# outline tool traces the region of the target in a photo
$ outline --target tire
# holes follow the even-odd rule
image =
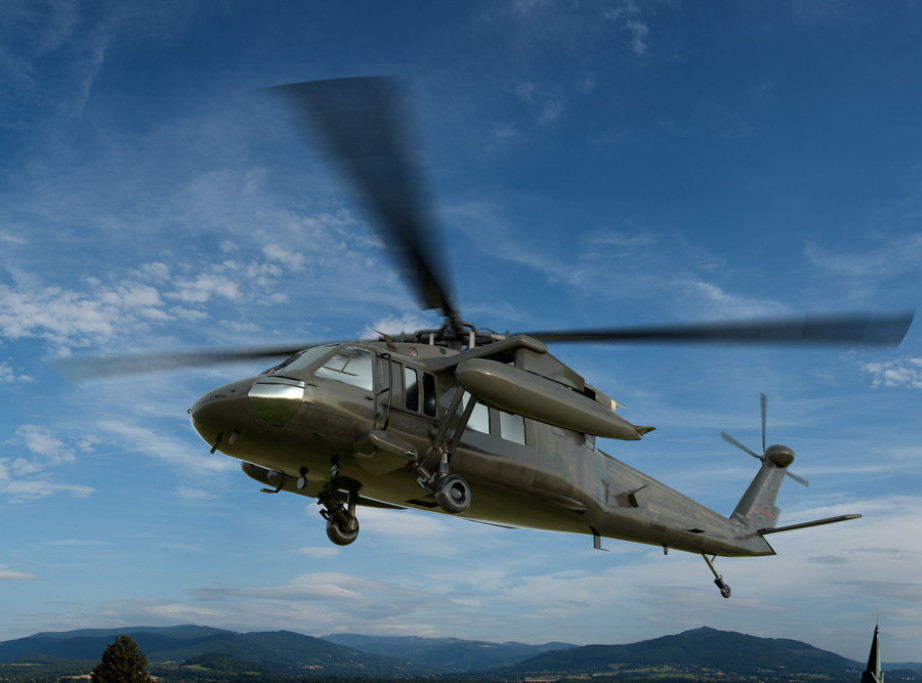
[[[438,484],[435,493],[436,500],[440,507],[446,512],[450,514],[460,514],[466,512],[470,506],[471,496],[471,491],[469,486],[465,480],[461,477],[456,475],[450,475],[443,478]]]
[[[355,541],[359,533],[359,525],[356,519],[352,520],[349,528],[347,529],[338,524],[331,518],[326,525],[326,530],[328,537],[335,545],[344,546],[348,545]]]

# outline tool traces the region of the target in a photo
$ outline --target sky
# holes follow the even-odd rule
[[[754,2],[502,0],[485,2],[105,2],[8,0],[0,21],[0,640],[77,628],[196,623],[242,631],[287,629],[314,636],[343,632],[530,642],[627,643],[705,626],[769,637],[795,638],[858,660],[866,658],[878,614],[885,661],[922,661],[922,419],[922,337],[917,320],[896,349],[557,345],[551,351],[620,403],[628,420],[658,428],[639,442],[599,441],[604,450],[725,515],[731,513],[759,464],[719,438],[722,429],[755,449],[760,443],[759,393],[768,395],[768,438],[797,452],[792,470],[810,480],[809,489],[787,482],[778,499],[783,524],[856,512],[862,520],[770,537],[777,557],[717,560],[734,596],[722,600],[701,557],[611,540],[600,553],[586,536],[497,528],[443,515],[362,509],[359,541],[342,549],[329,544],[315,501],[295,495],[264,495],[231,458],[212,454],[188,423],[187,410],[205,391],[273,364],[234,364],[72,384],[46,364],[53,357],[344,339],[438,325],[438,313],[420,310],[362,210],[320,147],[304,140],[266,87],[309,80],[372,75],[397,76],[406,87],[412,137],[458,306],[468,321],[499,331],[686,322],[853,311],[892,313],[918,308],[922,267],[922,4],[813,0]]]

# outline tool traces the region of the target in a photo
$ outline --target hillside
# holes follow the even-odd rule
[[[472,676],[479,680],[524,680],[528,678],[591,677],[595,680],[619,679],[646,680],[788,680],[804,678],[821,681],[857,681],[865,665],[798,641],[759,637],[705,628],[629,644],[576,646],[559,643],[536,645],[463,640],[451,638],[393,637],[336,634],[322,639],[285,631],[239,633],[196,625],[165,628],[88,629],[59,633],[44,633],[0,643],[0,681],[57,681],[61,676],[87,674],[116,635],[126,633],[136,640],[148,659],[151,673],[163,680],[254,681],[336,677],[342,680],[401,680]],[[922,680],[921,665],[901,662],[899,680]]]
[[[373,676],[382,678],[433,673],[431,669],[423,665],[360,651],[316,638],[286,631],[241,633],[203,627],[186,626],[177,628],[159,628],[143,627],[109,630],[84,630],[67,633],[42,634],[0,643],[0,662],[16,666],[0,667],[0,676],[27,670],[31,674],[54,663],[67,663],[68,670],[80,665],[92,667],[116,635],[123,633],[131,636],[145,654],[153,670],[159,664],[169,663],[166,672],[182,663],[215,655],[232,657],[240,670],[262,670],[269,668],[278,675],[293,676]]]
[[[433,638],[386,636],[368,636],[353,634],[324,635],[324,640],[370,653],[389,656],[428,665],[439,671],[475,672],[512,666],[522,661],[550,651],[573,648],[578,646],[559,642],[534,645],[512,642],[497,643],[484,641],[470,641],[452,638]]]
[[[685,674],[701,679],[712,677],[723,678],[727,676],[768,678],[795,675],[819,675],[833,679],[850,680],[864,668],[862,664],[798,641],[784,639],[764,638],[703,627],[674,635],[623,645],[593,645],[542,654],[510,668],[508,672],[520,675],[560,673],[577,674],[609,674],[642,677],[647,673],[671,671],[674,675]]]

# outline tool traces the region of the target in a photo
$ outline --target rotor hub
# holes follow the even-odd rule
[[[765,451],[765,457],[773,464],[778,467],[788,467],[794,461],[795,457],[794,451],[789,447],[782,445],[771,445]]]

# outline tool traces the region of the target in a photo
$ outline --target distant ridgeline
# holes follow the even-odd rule
[[[135,640],[148,659],[150,673],[162,680],[277,680],[311,678],[369,679],[380,680],[475,675],[478,680],[518,680],[588,674],[596,680],[614,679],[783,680],[802,675],[837,681],[881,683],[876,629],[868,670],[860,663],[794,640],[763,638],[705,628],[632,644],[579,646],[563,643],[532,645],[511,642],[497,643],[446,638],[382,637],[342,634],[316,638],[286,631],[243,633],[193,625],[162,628],[144,627],[45,633],[0,643],[0,681],[53,681],[65,676],[87,675],[115,636],[125,633]],[[922,681],[922,664],[900,664],[901,671],[887,671],[892,683],[897,679]]]

